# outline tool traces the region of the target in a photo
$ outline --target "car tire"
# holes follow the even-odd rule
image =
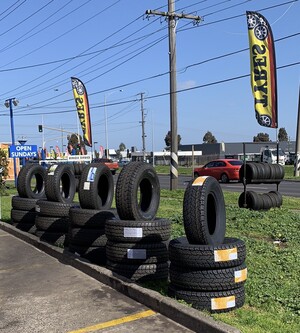
[[[73,169],[70,165],[66,164],[60,164],[58,165],[52,165],[48,170],[45,185],[45,191],[47,199],[50,201],[66,203],[71,203],[74,198],[76,190],[75,177]]]
[[[11,224],[13,225],[13,226],[18,229],[25,232],[35,235],[36,229],[36,228],[35,224],[27,223],[19,223],[15,222]]]
[[[27,164],[22,167],[20,171],[18,176],[17,187],[17,191],[20,197],[27,198],[36,199],[40,199],[45,197],[45,180],[47,176],[46,169],[41,166],[37,164]]]
[[[70,208],[75,207],[79,207],[79,203],[67,203],[59,202],[44,200],[38,200],[36,203],[36,211],[39,215],[57,217],[69,217],[69,212]]]
[[[221,182],[224,183],[228,183],[230,179],[229,178],[227,174],[225,173],[223,173],[220,178]]]
[[[82,172],[78,193],[79,197],[79,201],[82,208],[87,209],[106,210],[110,209],[113,200],[114,192],[114,182],[113,177],[110,170],[107,166],[103,164],[91,163],[84,168]]]
[[[74,228],[69,228],[69,240],[70,244],[91,247],[101,246],[105,246],[107,241],[107,238],[105,234],[104,229],[96,229]]]
[[[106,264],[106,247],[104,246],[99,246],[93,247],[78,245],[69,244],[68,250],[72,253],[81,257],[91,262],[91,263],[103,266]]]
[[[186,303],[191,304],[193,308],[200,310],[205,310],[211,313],[219,313],[228,312],[234,309],[240,308],[244,305],[245,299],[245,290],[243,285],[235,289],[220,291],[194,291],[178,288],[175,286],[170,284],[168,288],[168,295],[174,298],[185,301]]]
[[[106,247],[106,251],[107,259],[113,262],[118,262],[124,264],[131,264],[135,265],[150,264],[154,263],[155,264],[163,262],[167,262],[169,258],[168,249],[166,244],[162,242],[152,243],[119,243],[107,241]]]
[[[160,198],[160,186],[158,177],[154,168],[149,164],[142,162],[132,162],[123,167],[119,175],[116,185],[116,206],[119,217],[123,220],[153,220],[155,217],[159,206]]]
[[[101,210],[89,209],[85,209],[78,207],[72,207],[74,208],[70,208],[69,212],[70,222],[71,227],[91,228],[89,229],[97,228],[104,229],[105,227],[106,221],[110,219],[114,219],[117,215],[116,210],[110,209],[112,210]]]
[[[35,224],[36,212],[32,211],[21,210],[17,209],[11,209],[11,221],[14,222],[28,224]]]
[[[69,218],[63,217],[55,217],[47,216],[37,215],[35,220],[35,224],[38,230],[42,230],[46,231],[55,232],[53,231],[60,232],[64,232],[64,233],[68,232],[69,224]]]
[[[199,177],[189,183],[184,193],[183,208],[183,220],[186,236],[189,242],[193,244],[206,244],[215,245],[222,244],[225,238],[226,222],[226,215],[224,197],[220,184],[215,178],[208,176]]]
[[[238,204],[240,208],[246,208],[254,210],[259,210],[263,209],[263,204],[262,200],[261,195],[253,191],[247,191],[241,193],[238,200]],[[246,206],[244,206],[245,202],[245,195],[246,197]]]
[[[169,271],[171,284],[180,288],[192,290],[215,291],[233,289],[237,288],[245,283],[247,276],[247,269],[245,263],[241,264],[240,266],[236,266],[228,268],[216,269],[210,269],[196,268],[192,269],[188,267],[182,266],[176,266],[171,262]]]
[[[108,240],[116,242],[129,243],[148,243],[166,241],[170,238],[171,234],[171,220],[158,218],[152,221],[143,221],[121,220],[115,219],[111,220],[107,220],[105,224],[105,232],[107,236]]]
[[[190,244],[185,236],[170,240],[169,245],[169,255],[171,263],[177,266],[183,266],[191,268],[226,268],[240,265],[246,260],[246,247],[244,241],[236,238],[226,237],[225,238],[222,244],[214,246],[212,245],[206,245]]]
[[[121,276],[123,276],[133,281],[143,282],[147,281],[160,280],[167,280],[168,276],[168,263],[149,264],[141,265],[134,265],[118,263],[112,262],[108,260],[107,261],[106,267],[113,272]]]
[[[48,231],[40,230],[37,229],[35,233],[36,236],[42,241],[49,243],[58,247],[64,247],[68,246],[68,239],[67,234],[60,232],[52,232]]]
[[[13,197],[12,195],[12,200],[11,204],[13,209],[19,210],[30,211],[35,211],[36,205],[36,201],[37,203],[38,199],[25,198],[15,195]]]

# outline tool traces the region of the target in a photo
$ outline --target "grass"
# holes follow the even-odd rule
[[[236,237],[245,241],[247,250],[246,262],[248,270],[248,278],[245,285],[246,293],[245,305],[241,308],[227,313],[210,315],[215,319],[233,326],[239,329],[244,333],[271,333],[278,332],[293,333],[300,332],[300,305],[299,301],[300,289],[299,279],[300,273],[300,211],[299,207],[300,199],[283,196],[283,204],[281,208],[274,208],[268,211],[252,211],[238,207],[238,198],[241,193],[224,192],[226,211],[226,236]],[[182,210],[184,191],[180,189],[175,191],[161,190],[161,196],[160,205],[157,216],[167,218],[172,221],[172,239],[185,234],[183,225]],[[10,223],[11,196],[16,194],[14,187],[6,190],[1,196],[2,204],[2,221]],[[145,286],[166,295],[167,283],[147,283]]]
[[[300,288],[299,280],[300,272],[300,226],[299,222],[300,214],[294,211],[300,202],[297,198],[283,197],[283,207],[272,209],[268,211],[252,211],[238,207],[238,201],[239,193],[225,192],[224,195],[226,207],[226,236],[236,237],[245,241],[247,250],[247,257],[246,262],[248,270],[248,278],[245,285],[246,293],[246,301],[243,307],[225,314],[217,314],[211,315],[216,319],[236,327],[244,333],[269,333],[280,332],[291,333],[300,332],[300,306],[299,302]],[[172,230],[172,238],[184,235],[182,216],[182,207],[184,190],[173,191],[161,190],[161,201],[158,216],[169,218],[173,221]]]

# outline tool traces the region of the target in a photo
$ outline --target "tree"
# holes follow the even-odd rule
[[[258,133],[256,137],[255,135],[253,138],[253,142],[270,142],[271,140],[269,138],[269,134],[265,133],[264,133],[260,132],[262,133]]]
[[[68,151],[71,155],[74,148],[76,152],[76,155],[86,155],[87,153],[84,142],[81,135],[79,135],[75,133],[72,134],[67,136],[68,142]]]
[[[286,141],[287,143],[288,139],[288,135],[285,129],[286,128],[280,128],[278,134],[278,140],[279,142]]]
[[[207,131],[203,138],[203,142],[206,143],[217,143],[217,141],[214,135],[209,131]]]
[[[126,146],[122,141],[119,145],[119,148],[116,152],[117,157],[118,159],[122,159],[122,154],[120,153],[126,150]]]
[[[0,177],[0,190],[1,190],[3,183],[4,185],[3,179],[7,179],[6,178],[8,175],[8,167],[9,163],[7,151],[4,151],[6,150],[0,148],[0,170],[1,168]]]
[[[169,149],[170,149],[172,140],[171,131],[168,131],[167,136],[166,134],[164,141],[165,139],[166,148]],[[180,145],[181,139],[181,137],[178,133],[177,137],[178,145]]]

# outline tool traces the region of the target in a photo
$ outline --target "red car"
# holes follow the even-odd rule
[[[204,167],[194,168],[194,177],[205,176],[211,176],[224,183],[226,183],[232,180],[239,180],[239,171],[242,165],[243,165],[243,161],[235,159],[219,159],[208,162]]]

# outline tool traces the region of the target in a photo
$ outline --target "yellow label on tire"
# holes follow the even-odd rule
[[[225,297],[213,298],[211,300],[211,309],[214,310],[219,310],[226,309],[230,308],[235,307],[236,303],[235,300],[235,296],[229,296]]]
[[[208,176],[202,176],[198,177],[193,181],[192,186],[202,186]]]
[[[214,253],[214,261],[217,262],[221,262],[235,260],[238,258],[237,252],[237,248],[235,247],[236,248],[220,250],[215,250]]]
[[[235,271],[235,283],[237,283],[245,281],[247,278],[247,268],[244,269],[239,271]]]

